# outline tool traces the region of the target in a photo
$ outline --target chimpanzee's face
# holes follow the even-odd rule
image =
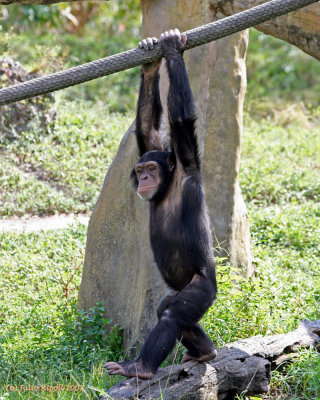
[[[158,202],[162,200],[166,193],[171,181],[175,167],[175,160],[171,152],[161,151],[149,151],[142,156],[131,173],[131,178],[136,189],[139,197],[145,200]]]
[[[137,192],[140,197],[145,200],[152,200],[152,199],[158,191],[160,185],[162,181],[161,166],[155,161],[150,161],[146,162],[139,162],[135,167],[135,171],[138,182],[138,187]]]

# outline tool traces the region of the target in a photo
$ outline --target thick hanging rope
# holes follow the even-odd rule
[[[38,78],[5,88],[0,90],[0,105],[7,104],[39,95],[55,91],[72,86],[104,76],[135,67],[139,65],[154,61],[161,58],[162,54],[160,46],[156,46],[153,50],[134,49],[91,62],[46,76]],[[184,32],[187,36],[186,50],[218,39],[242,30],[259,24],[276,17],[309,5],[317,2],[319,0],[272,0],[268,2],[209,24]]]

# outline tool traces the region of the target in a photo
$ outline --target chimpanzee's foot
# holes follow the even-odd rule
[[[193,356],[188,353],[188,352],[184,354],[182,359],[180,363],[184,363],[188,361],[193,360],[200,362],[207,362],[213,359],[217,356],[217,351],[214,347],[211,352],[207,354],[203,354],[202,356],[196,357]]]
[[[153,374],[149,368],[143,365],[141,361],[126,361],[117,363],[115,362],[110,362],[106,363],[104,367],[107,369],[110,375],[116,375],[116,374],[128,377],[137,377],[143,379],[151,379],[153,376]]]

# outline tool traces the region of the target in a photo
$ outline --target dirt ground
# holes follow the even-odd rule
[[[70,225],[79,222],[82,224],[88,225],[90,214],[68,214],[60,214],[51,216],[41,217],[36,216],[32,217],[26,217],[22,218],[16,217],[5,219],[0,219],[0,232],[27,232],[46,231],[66,228]]]

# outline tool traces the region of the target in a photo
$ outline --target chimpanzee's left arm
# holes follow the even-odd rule
[[[187,38],[181,35],[179,30],[175,29],[161,35],[160,43],[166,62],[170,83],[168,97],[168,110],[171,134],[171,146],[173,151],[187,173],[191,175],[196,174],[200,171],[200,161],[198,151],[197,138],[195,132],[195,124],[196,116],[193,98],[183,58],[183,53]]]

